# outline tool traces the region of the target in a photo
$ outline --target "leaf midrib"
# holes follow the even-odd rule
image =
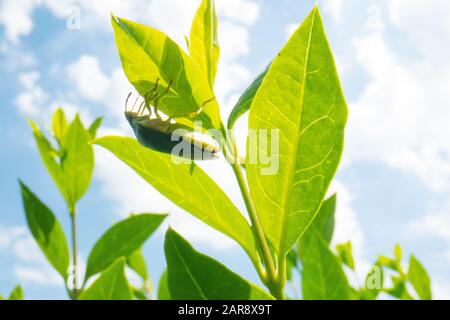
[[[306,51],[305,63],[303,73],[303,83],[301,93],[301,111],[299,114],[298,123],[299,121],[298,128],[302,127],[301,126],[302,116],[304,106],[305,98],[305,93],[306,81],[308,73],[307,73],[309,62],[313,30],[315,25],[317,12],[317,7],[316,5],[312,18],[311,25],[309,33],[308,43]],[[282,215],[281,230],[281,234],[279,246],[279,254],[284,256],[284,252],[280,249],[284,249],[284,242],[286,237],[287,219],[286,205],[289,194],[288,190],[289,186],[293,184],[294,175],[290,174],[286,180],[285,184],[285,188],[283,190],[283,195],[281,198],[283,202],[281,206],[284,211]],[[298,146],[301,135],[299,129],[295,138],[295,142],[293,145],[294,150],[293,154],[295,155],[294,161],[290,162],[288,173],[294,170],[297,164],[297,160]]]

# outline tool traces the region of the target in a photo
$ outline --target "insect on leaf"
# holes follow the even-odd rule
[[[258,141],[256,150],[248,150],[253,144],[247,143],[247,155],[253,153],[261,157],[278,159],[278,169],[268,174],[264,170],[267,166],[261,161],[246,164],[246,169],[249,185],[263,228],[277,255],[283,258],[309,225],[319,209],[332,179],[337,169],[343,149],[344,128],[347,118],[347,108],[336,69],[334,59],[327,40],[318,8],[316,6],[273,61],[252,103],[249,118],[249,130],[261,133],[263,129],[268,133],[266,141]],[[280,148],[273,154],[265,147],[276,143]],[[278,133],[272,142],[272,129]]]
[[[142,245],[159,226],[167,215],[149,214],[139,214],[128,218],[115,224],[108,230],[101,237],[95,244],[88,258],[86,270],[86,280],[92,275],[105,269],[119,257],[128,257],[141,247]]]
[[[211,258],[196,251],[189,243],[173,230],[169,229],[166,234],[165,245],[164,244],[167,263],[168,279],[168,285],[171,297],[175,300],[181,299],[186,300],[268,300],[273,299],[270,295],[255,285],[247,281],[218,262]]]
[[[66,279],[69,265],[69,251],[68,246],[64,232],[59,222],[48,207],[38,199],[36,195],[32,193],[26,185],[20,182],[22,197],[28,225],[33,237],[48,260],[63,278]]]
[[[221,128],[221,122],[218,104],[210,87],[206,76],[195,62],[172,40],[166,34],[150,27],[117,17],[112,17],[112,23],[115,34],[116,43],[121,59],[124,71],[128,79],[143,97],[152,89],[158,80],[159,85],[158,92],[162,92],[171,84],[170,90],[159,102],[159,109],[169,116],[177,116],[181,117],[187,114],[198,111],[203,105],[203,111],[193,120],[201,120],[204,129]]]
[[[255,248],[254,238],[248,223],[236,207],[214,181],[199,167],[195,163],[189,164],[174,164],[169,154],[161,153],[141,146],[135,139],[123,137],[108,136],[96,139],[95,143],[107,149],[129,166],[146,181],[167,198],[205,223],[230,237],[240,244],[254,262],[257,258]]]
[[[109,268],[102,272],[98,278],[94,281],[90,287],[83,291],[79,298],[81,300],[132,300],[132,294],[130,286],[125,275],[125,258],[120,258],[112,264]]]
[[[217,27],[218,23],[217,18],[214,1],[212,0],[202,0],[200,7],[198,9],[193,21],[191,29],[189,45],[188,45],[190,54],[192,58],[200,67],[208,78],[211,89],[213,89],[220,52]]]

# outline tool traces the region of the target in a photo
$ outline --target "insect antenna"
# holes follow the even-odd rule
[[[128,101],[130,97],[132,94],[132,92],[130,92],[127,97],[125,103],[125,111],[129,110],[128,109],[127,106],[128,108]]]

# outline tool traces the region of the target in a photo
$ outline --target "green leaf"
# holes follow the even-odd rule
[[[127,265],[139,275],[144,281],[148,279],[148,275],[146,262],[142,254],[140,249],[137,249],[126,258]]]
[[[309,242],[309,246],[304,249],[302,257],[302,286],[303,298],[307,300],[345,300],[350,299],[350,287],[348,281],[341,264],[338,259],[328,247],[326,242],[317,231],[313,240]]]
[[[399,264],[402,260],[402,249],[400,245],[398,244],[396,244],[394,248],[394,255],[398,263],[399,261]]]
[[[133,287],[131,287],[131,289],[135,298],[138,300],[148,300],[148,299],[144,292],[143,291]]]
[[[102,117],[98,117],[98,118],[94,120],[94,121],[90,126],[88,129],[88,132],[91,139],[95,139],[96,137],[97,131],[100,126],[101,126],[103,119]]]
[[[263,228],[279,257],[284,256],[306,229],[319,209],[340,161],[344,139],[344,128],[347,118],[347,108],[336,69],[334,59],[327,40],[318,8],[316,6],[305,21],[293,35],[272,63],[252,103],[249,118],[249,130],[260,132],[265,129],[269,134],[267,141],[257,143],[257,150],[247,150],[247,154],[256,154],[279,159],[279,170],[274,174],[265,174],[266,165],[259,161],[255,164],[246,165],[248,181]],[[277,130],[279,138],[279,152],[269,153],[266,147],[278,142],[274,134],[275,143],[271,141],[271,129]],[[253,145],[248,143],[248,149]]]
[[[86,280],[92,275],[105,269],[115,261],[118,257],[127,257],[140,248],[142,245],[159,226],[167,215],[143,214],[139,214],[128,218],[115,224],[108,230],[101,237],[95,244],[88,258],[86,270]]]
[[[64,177],[65,186],[68,191],[68,204],[71,212],[80,198],[85,194],[90,184],[94,166],[94,158],[93,149],[89,142],[90,138],[89,134],[84,127],[78,115],[77,115],[70,125],[67,132],[65,144],[65,150],[66,154],[61,162],[61,166]]]
[[[181,236],[171,229],[166,232],[165,245],[165,253],[167,262],[168,280],[168,285],[171,297],[175,300],[183,299],[184,300],[262,300],[273,299],[270,295],[255,285],[247,281],[215,260],[198,252],[185,240]]]
[[[206,76],[197,64],[176,43],[163,33],[150,27],[117,17],[112,17],[112,23],[115,34],[116,43],[121,59],[124,71],[128,79],[139,93],[143,96],[154,87],[155,83],[159,78],[159,92],[163,92],[170,82],[172,83],[170,92],[160,99],[158,108],[167,115],[172,117],[181,116],[197,111],[204,105],[203,111],[193,120],[201,120],[203,125],[206,129],[213,128],[221,128],[221,122],[218,104],[216,100],[206,103],[214,97]]]
[[[418,259],[411,255],[409,265],[408,278],[421,300],[431,300],[432,298],[431,285],[429,276],[427,272],[423,266]]]
[[[298,267],[298,255],[294,247],[293,249],[291,249],[287,255],[286,264],[286,279],[289,281],[293,280],[292,279],[292,270]]]
[[[207,76],[211,89],[213,88],[220,53],[220,49],[218,39],[217,25],[218,25],[214,1],[212,0],[202,0],[200,7],[198,9],[193,21],[191,29],[189,45],[189,51],[192,58],[199,66]]]
[[[210,226],[227,235],[239,243],[249,255],[253,262],[257,261],[254,239],[249,225],[243,216],[222,190],[202,169],[194,164],[174,164],[170,155],[151,150],[142,146],[134,139],[130,138],[109,136],[96,139],[95,143],[107,149],[129,166],[145,180],[161,193],[178,206],[187,211]]]
[[[329,245],[333,236],[335,221],[336,196],[335,194],[323,202],[322,206],[310,225],[306,230],[298,242],[298,251],[301,258],[303,253],[303,248],[307,248],[309,246],[309,242],[315,239],[315,234],[318,233],[321,235],[323,240]]]
[[[19,285],[18,284],[12,291],[8,299],[11,300],[23,300],[24,298],[23,290],[21,286]]]
[[[347,242],[342,244],[338,244],[336,247],[339,257],[344,264],[348,266],[351,270],[355,270],[354,257],[353,259],[352,249],[352,245],[350,241]]]
[[[41,158],[47,170],[57,186],[64,198],[68,201],[69,197],[68,191],[65,183],[63,173],[61,168],[59,164],[56,159],[56,156],[60,153],[53,148],[51,144],[37,125],[34,121],[30,120],[29,119],[29,123],[33,131],[33,134],[40,153]]]
[[[395,260],[385,256],[379,256],[378,261],[377,263],[382,266],[384,266],[395,271],[396,271],[400,272],[401,270],[398,261]]]
[[[65,138],[68,128],[68,124],[67,119],[64,112],[62,108],[58,108],[53,115],[52,124],[52,128],[53,134],[60,144],[60,145],[64,145],[64,142]]]
[[[125,275],[125,258],[120,258],[104,271],[99,276],[90,287],[83,291],[79,298],[81,300],[132,300],[132,293]]]
[[[158,288],[158,292],[157,296],[158,300],[171,300],[171,298],[168,286],[167,269],[165,269],[159,281]]]
[[[69,263],[69,251],[68,246],[64,232],[59,222],[48,207],[38,199],[36,195],[32,193],[26,185],[20,182],[22,197],[28,225],[33,237],[50,263],[61,275],[66,280]]]
[[[266,68],[250,85],[244,92],[240,97],[229,116],[227,126],[230,130],[233,128],[237,120],[243,115],[250,110],[250,107],[257,92],[260,87],[263,80],[269,69],[270,63]]]
[[[388,294],[396,298],[403,300],[414,300],[414,298],[409,294],[408,289],[406,283],[406,279],[403,278],[405,277],[399,276],[391,276],[391,279],[393,283],[393,287],[388,289],[383,290]]]

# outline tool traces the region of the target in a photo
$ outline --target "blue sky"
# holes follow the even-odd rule
[[[433,280],[434,295],[441,298],[450,297],[450,128],[448,124],[450,117],[450,66],[446,58],[450,55],[450,46],[441,40],[450,38],[450,5],[447,1],[393,0],[389,1],[321,0],[319,4],[331,45],[334,51],[350,111],[343,161],[332,190],[338,192],[337,228],[334,242],[352,240],[361,274],[379,254],[391,254],[394,244],[401,243],[407,255],[412,251],[427,267]],[[72,1],[44,0],[37,3],[31,0],[2,0],[0,7],[0,104],[1,108],[0,165],[0,294],[6,294],[18,283],[22,283],[27,298],[66,298],[58,276],[50,268],[34,244],[26,227],[17,181],[21,178],[52,208],[68,232],[68,214],[62,199],[42,165],[25,118],[32,118],[47,126],[52,112],[60,104],[72,115],[78,111],[86,122],[100,115],[105,115],[105,124],[100,134],[131,134],[122,115],[124,101],[130,89],[121,69],[109,21],[109,12],[159,28],[183,45],[183,34],[188,34],[191,20],[199,0]],[[102,149],[96,148],[96,166],[92,186],[80,203],[78,222],[81,257],[84,262],[95,240],[114,222],[133,212],[170,212],[169,222],[200,250],[220,260],[245,277],[257,282],[257,278],[247,258],[234,243],[190,217],[154,191],[130,170]],[[240,93],[272,58],[314,5],[312,0],[216,0],[220,18],[219,32],[222,54],[216,87],[223,115],[227,115]],[[157,280],[164,266],[162,229],[145,244],[144,251],[153,278]],[[203,166],[219,183],[239,207],[244,208],[236,185],[225,164],[209,163]],[[66,22],[80,9],[81,28],[70,29]],[[244,127],[245,119],[237,125]]]

